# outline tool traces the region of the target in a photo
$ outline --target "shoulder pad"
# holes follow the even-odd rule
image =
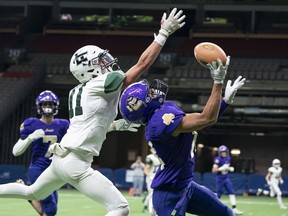
[[[104,92],[107,93],[113,92],[117,90],[122,84],[125,77],[125,74],[121,71],[115,71],[113,72],[109,72],[105,81],[104,88]]]
[[[171,106],[165,106],[165,103],[164,106],[157,111],[152,117],[149,122],[146,128],[148,133],[147,135],[149,136],[149,140],[154,140],[154,138],[159,137],[157,138],[163,137],[167,137],[171,136],[182,120],[185,113],[181,110],[175,109],[175,107]]]

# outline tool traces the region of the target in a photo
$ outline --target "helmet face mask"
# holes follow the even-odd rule
[[[164,82],[160,80],[154,80],[150,86],[146,79],[142,81],[132,84],[125,89],[121,96],[119,105],[121,114],[123,118],[130,122],[135,123],[146,125],[153,114],[157,110],[163,106],[168,90],[168,85]]]
[[[110,54],[108,50],[104,50],[96,46],[92,45],[88,45],[79,49],[75,52],[71,58],[70,63],[70,70],[71,72],[74,76],[80,83],[84,83],[88,81],[93,78],[97,77],[113,70],[118,70],[120,69],[117,63],[117,58],[115,58]]]
[[[46,90],[42,92],[41,92],[37,98],[36,97],[36,101],[37,113],[40,115],[50,116],[58,114],[59,100],[58,98],[52,91]]]

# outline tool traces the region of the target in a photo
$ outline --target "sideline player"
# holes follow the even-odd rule
[[[284,181],[282,177],[282,170],[281,163],[279,159],[274,159],[272,162],[272,168],[271,166],[268,170],[268,172],[265,177],[266,182],[269,187],[270,191],[259,188],[257,192],[257,196],[261,195],[262,193],[265,195],[270,195],[270,197],[275,197],[276,194],[277,201],[281,209],[287,209],[287,207],[283,204],[282,197],[282,193],[279,187],[279,183],[283,185]]]
[[[35,101],[36,101],[37,114],[41,115],[41,118],[35,118],[31,117],[24,120],[20,127],[20,138],[14,146],[13,149],[13,155],[18,156],[24,153],[29,146],[31,146],[31,152],[32,152],[30,164],[28,170],[28,175],[30,183],[34,183],[41,173],[51,164],[51,160],[45,156],[48,150],[50,144],[54,144],[56,142],[60,142],[69,127],[69,121],[65,119],[53,118],[57,115],[59,106],[59,99],[51,90],[45,90],[39,94]],[[39,215],[48,216],[53,216],[57,214],[58,194],[56,190],[54,192],[42,200],[29,200],[30,203]],[[25,183],[21,180],[18,180],[19,183]]]
[[[129,214],[130,209],[127,201],[118,189],[114,186],[112,182],[98,171],[91,168],[93,157],[99,155],[109,127],[117,115],[118,102],[121,90],[137,80],[152,64],[156,59],[169,36],[184,25],[185,16],[182,10],[178,11],[175,7],[167,18],[165,12],[161,21],[161,27],[150,46],[141,55],[137,63],[133,66],[125,73],[118,66],[117,61],[108,51],[92,45],[85,46],[76,51],[71,58],[70,63],[70,70],[75,77],[80,83],[70,91],[68,100],[69,110],[70,125],[66,133],[60,143],[53,144],[49,147],[49,151],[54,154],[50,165],[38,178],[32,185],[28,186],[20,184],[14,183],[0,185],[0,197],[11,198],[20,198],[29,200],[34,199],[39,200],[43,199],[56,190],[68,183],[85,195],[104,206],[107,212],[107,216],[125,216]]]
[[[153,207],[152,199],[153,189],[151,188],[151,184],[157,170],[160,165],[160,162],[158,158],[152,153],[148,155],[147,154],[145,161],[145,166],[144,171],[146,178],[146,185],[148,193],[145,198],[144,203],[144,207],[143,212],[149,212],[151,216],[152,215],[155,215],[155,211]]]
[[[214,82],[210,96],[202,112],[200,113],[186,113],[170,101],[165,101],[168,90],[168,85],[160,80],[155,80],[150,84],[144,80],[131,85],[123,92],[120,101],[120,110],[122,117],[128,121],[145,125],[145,135],[151,149],[161,162],[161,164],[156,173],[151,186],[153,189],[153,206],[157,214],[163,216],[171,215],[176,216],[184,216],[186,212],[198,215],[221,216],[233,216],[233,211],[219,200],[215,193],[203,186],[199,185],[193,181],[193,174],[195,162],[195,145],[197,137],[197,131],[216,123],[218,115],[225,110],[228,105],[225,101],[233,101],[236,91],[243,86],[245,79],[239,78],[225,93],[224,99],[221,103],[222,93],[222,87],[229,63],[230,58],[229,56],[224,67],[219,59],[217,67],[208,64]]]
[[[214,158],[214,163],[212,169],[212,173],[216,173],[216,191],[219,198],[220,198],[223,194],[224,187],[227,191],[229,195],[230,202],[232,206],[233,213],[236,215],[241,215],[244,213],[243,212],[237,209],[236,206],[236,198],[235,193],[232,182],[231,181],[228,175],[229,172],[234,172],[234,167],[230,166],[231,160],[231,158],[229,154],[229,149],[224,145],[223,145],[219,147],[218,152],[218,156]]]

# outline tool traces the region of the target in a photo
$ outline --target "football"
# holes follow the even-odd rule
[[[223,65],[225,65],[227,58],[226,54],[225,53],[221,47],[213,43],[209,42],[203,42],[195,46],[194,51],[194,55],[197,61],[203,66],[207,68],[207,66],[205,66],[213,61],[217,62],[217,58],[218,58],[222,61]]]

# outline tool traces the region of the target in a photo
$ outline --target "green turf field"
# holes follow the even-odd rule
[[[100,206],[75,190],[71,189],[72,190],[59,190],[59,205],[58,216],[100,216],[105,215],[105,210]],[[276,198],[250,196],[248,197],[237,196],[238,208],[244,211],[244,215],[251,216],[288,216],[288,209],[284,210],[279,209],[277,203]],[[15,199],[10,199],[0,198],[0,216],[37,216],[36,212],[32,208],[29,203],[25,200]],[[143,197],[134,197],[128,196],[127,192],[122,192],[127,198],[129,202],[131,210],[130,216],[146,216],[150,215],[146,213],[142,213],[143,204],[142,201]],[[223,202],[228,203],[228,198],[229,197],[225,196],[222,198]],[[288,199],[284,197],[284,203],[288,206]]]

